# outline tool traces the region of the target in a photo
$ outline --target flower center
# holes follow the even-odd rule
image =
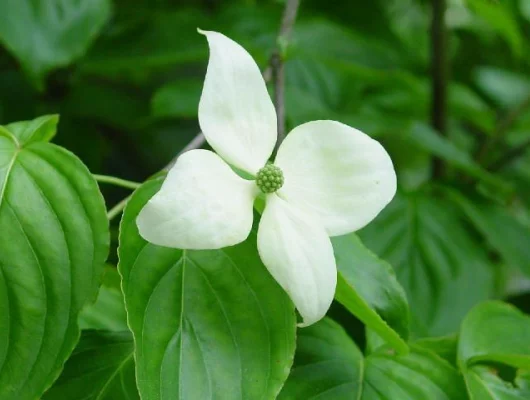
[[[284,182],[284,178],[283,173],[280,168],[272,164],[268,164],[258,171],[256,179],[256,183],[259,189],[264,193],[272,193],[277,191],[283,186]]]

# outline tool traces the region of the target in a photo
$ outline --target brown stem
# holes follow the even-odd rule
[[[274,87],[274,100],[277,116],[277,126],[278,138],[276,146],[277,149],[285,137],[286,124],[285,123],[285,74],[284,55],[287,44],[297,16],[300,0],[287,0],[283,14],[282,21],[277,40],[277,47],[271,57],[270,63]]]
[[[431,66],[432,88],[431,121],[433,128],[437,130],[440,135],[446,135],[447,121],[447,91],[448,77],[447,42],[447,31],[445,23],[446,0],[432,0],[432,7],[431,36]],[[443,173],[443,165],[441,160],[436,159],[434,165],[434,172],[435,176],[440,177]]]

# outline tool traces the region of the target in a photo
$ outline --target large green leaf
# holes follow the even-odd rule
[[[357,347],[338,324],[326,318],[311,327],[300,329],[294,367],[279,397],[282,400],[317,399],[328,400],[354,399],[371,400],[423,400],[428,399],[455,400],[466,399],[463,381],[456,369],[443,359],[417,345],[413,345],[408,355],[396,355],[387,345],[363,359]]]
[[[336,299],[367,325],[393,346],[399,353],[405,353],[409,350],[406,342],[409,331],[409,309],[404,290],[398,282],[394,272],[388,263],[380,259],[362,244],[359,238],[354,234],[335,237],[332,240],[339,273],[336,295]]]
[[[286,378],[294,356],[296,318],[293,305],[285,293],[276,283],[260,261],[256,246],[256,238],[254,233],[242,244],[220,250],[204,251],[188,251],[159,247],[145,242],[138,234],[135,219],[142,207],[161,186],[161,178],[146,183],[136,192],[125,210],[120,231],[119,266],[130,326],[134,334],[139,390],[144,400],[161,399],[271,399],[278,393]]]
[[[105,206],[96,182],[83,164],[72,154],[61,148],[45,142],[53,136],[58,118],[53,116],[0,127],[0,399],[36,399],[55,380],[78,339],[79,331],[77,324],[78,314],[87,301],[94,299],[100,280],[108,250],[109,237]]]
[[[519,268],[521,271],[530,276],[530,248],[527,243],[530,238],[530,229],[522,224],[503,207],[491,204],[478,200],[474,201],[455,191],[450,192],[451,197],[462,209],[476,227],[484,236],[492,247],[500,254],[506,263],[515,268]]]
[[[395,269],[399,280],[406,290],[412,313],[412,330],[417,336],[440,335],[456,332],[461,321],[468,311],[478,302],[490,298],[494,293],[494,273],[484,251],[464,228],[455,210],[448,204],[440,201],[424,193],[413,193],[406,196],[399,194],[377,219],[360,232],[360,236],[369,247],[382,257],[389,261]]]
[[[466,317],[461,327],[458,350],[459,363],[463,369],[478,362],[493,361],[510,365],[514,367],[530,369],[530,317],[524,314],[512,306],[498,301],[492,301],[483,303],[475,307]]]
[[[298,335],[296,356],[294,366],[288,379],[278,398],[280,400],[319,399],[326,400],[359,399],[361,394],[364,363],[362,354],[356,345],[348,336],[341,326],[328,317],[311,326],[300,330]]]
[[[25,71],[40,87],[47,72],[55,68],[67,65],[77,58],[83,55],[110,15],[110,0],[34,0],[30,1],[4,0],[0,2],[0,40],[20,61]]]
[[[65,366],[63,372],[52,388],[48,390],[41,400],[140,400],[136,386],[133,351],[134,349],[132,336],[129,331],[121,332],[111,332],[92,330],[83,331],[81,339]]]
[[[397,356],[382,348],[376,353],[372,354],[366,358],[365,365],[362,400],[423,400],[427,399],[454,400],[466,400],[465,387],[461,376],[456,369],[443,359],[433,353],[418,346],[411,346],[411,352],[406,356]]]

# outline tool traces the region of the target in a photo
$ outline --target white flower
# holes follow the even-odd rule
[[[379,143],[360,131],[335,121],[324,120],[305,123],[289,133],[279,149],[273,166],[265,167],[277,141],[276,114],[259,69],[252,57],[237,43],[217,32],[201,32],[207,37],[210,48],[210,58],[199,108],[199,123],[208,142],[217,153],[205,150],[192,150],[180,156],[159,191],[140,212],[137,223],[141,236],[148,241],[161,246],[186,249],[215,249],[238,244],[246,239],[252,227],[254,199],[262,192],[266,194],[266,205],[258,228],[258,249],[262,260],[271,274],[289,295],[303,318],[302,326],[313,324],[325,315],[334,297],[337,278],[336,266],[330,236],[341,235],[360,229],[372,220],[392,199],[396,190],[396,177],[390,157]],[[254,176],[257,180],[246,180],[237,175],[225,161]]]

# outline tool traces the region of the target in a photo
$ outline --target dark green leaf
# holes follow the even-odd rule
[[[491,67],[480,67],[475,70],[475,80],[478,86],[498,105],[504,108],[516,107],[528,97],[530,93],[530,79],[526,76],[502,69]]]
[[[82,72],[110,77],[118,77],[121,81],[125,76],[137,81],[142,81],[148,76],[159,70],[167,70],[176,64],[197,61],[206,60],[207,54],[207,44],[203,37],[197,33],[197,27],[206,27],[210,25],[210,19],[203,14],[192,9],[175,12],[156,12],[133,11],[127,18],[117,21],[114,32],[102,36],[89,53],[80,66]]]
[[[521,223],[504,208],[499,206],[478,201],[473,201],[455,191],[450,191],[451,197],[462,209],[476,227],[485,237],[491,246],[501,255],[505,262],[511,266],[519,269],[526,274],[530,276],[530,247],[527,245],[530,238],[530,229]]]
[[[347,308],[370,328],[374,330],[400,353],[405,353],[409,350],[406,343],[409,327],[409,312],[408,305],[404,290],[397,281],[395,274],[390,265],[373,254],[370,250],[366,248],[355,234],[331,238],[333,245],[339,273],[336,295],[337,300]]]
[[[501,180],[483,169],[473,160],[469,154],[459,148],[453,143],[439,134],[427,125],[423,123],[417,123],[413,125],[405,139],[407,140],[418,148],[429,152],[452,165],[458,168],[472,176],[482,180],[487,183],[502,188],[504,191],[509,189],[505,183]]]
[[[157,117],[190,118],[196,118],[198,113],[198,106],[203,84],[202,80],[192,79],[187,79],[173,82],[165,85],[156,92],[153,98],[151,106],[153,115]]]
[[[412,331],[418,336],[443,335],[455,332],[466,313],[478,302],[490,298],[495,292],[494,275],[493,270],[483,250],[466,231],[454,209],[450,205],[421,193],[406,195],[398,195],[379,217],[360,232],[361,237],[367,246],[389,262],[395,268],[399,280],[406,290],[412,313]]]
[[[316,19],[308,21],[301,21],[297,24],[293,35],[292,44],[289,48],[293,56],[302,56],[308,58],[326,59],[345,64],[357,64],[374,68],[389,69],[399,64],[401,55],[391,46],[386,45],[373,38],[367,38],[330,21]]]
[[[129,332],[110,332],[89,330],[83,332],[81,339],[70,358],[66,363],[63,372],[52,388],[45,393],[42,400],[141,400],[136,388],[132,336]]]
[[[110,0],[37,0],[29,1],[5,0],[0,3],[0,41],[18,58],[28,75],[36,82],[37,86],[42,87],[45,74],[55,68],[65,66],[83,55],[110,15]]]
[[[303,399],[340,400],[359,399],[361,394],[363,373],[363,355],[354,343],[337,323],[330,319],[326,318],[307,328],[300,329],[298,336],[296,353],[294,366],[288,379],[278,398],[280,400],[299,400]]]
[[[294,354],[296,321],[293,304],[269,274],[261,262],[257,251],[255,234],[239,245],[220,250],[204,251],[187,251],[159,247],[145,242],[138,234],[135,219],[142,207],[161,186],[161,178],[147,183],[137,190],[126,208],[120,231],[119,265],[130,326],[135,337],[138,385],[143,400],[164,398],[179,399],[197,398],[204,399],[268,399],[276,396],[287,377]]]
[[[37,399],[56,378],[78,339],[77,317],[86,302],[95,298],[108,250],[109,240],[108,224],[104,202],[94,179],[86,168],[74,155],[59,147],[42,141],[53,137],[57,117],[44,117],[25,123],[18,123],[0,128],[0,399]]]
[[[477,0],[466,0],[466,2],[474,12],[491,26],[510,46],[514,54],[519,56],[522,55],[523,49],[523,37],[520,31],[515,15],[513,15],[509,6],[504,2]]]

